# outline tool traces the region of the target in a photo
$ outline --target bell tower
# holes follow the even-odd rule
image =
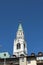
[[[17,55],[15,56],[20,57],[22,55],[26,56],[27,54],[27,45],[25,40],[24,35],[23,29],[21,24],[19,24],[18,30],[16,34],[16,37],[14,41],[13,50],[13,55]]]

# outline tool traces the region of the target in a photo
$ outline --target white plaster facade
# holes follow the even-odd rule
[[[30,60],[27,60],[27,57],[22,58],[24,57],[20,58],[19,61],[19,65],[37,65],[37,63],[36,59],[31,60],[33,59]]]
[[[36,60],[30,60],[30,63],[28,63],[28,62],[27,60],[27,65],[37,65]]]

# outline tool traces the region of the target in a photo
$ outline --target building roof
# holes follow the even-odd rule
[[[7,52],[3,52],[1,53],[0,54],[0,58],[9,58],[10,56],[11,55]]]

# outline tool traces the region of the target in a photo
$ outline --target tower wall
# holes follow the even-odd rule
[[[26,55],[27,53],[27,46],[25,41],[23,29],[21,24],[19,24],[18,30],[16,35],[16,39],[14,40],[13,51],[13,55],[20,56],[21,54]]]

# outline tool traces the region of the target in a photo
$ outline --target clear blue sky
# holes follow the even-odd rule
[[[12,53],[13,49],[13,42],[16,36],[17,29],[18,29],[19,22],[21,19],[21,21],[23,28],[25,36],[26,42],[27,42],[28,54],[31,54],[33,52],[37,54],[40,50],[41,51],[43,52],[43,0],[1,0],[0,3],[0,44],[1,48],[0,46],[0,52],[8,51],[10,54],[14,54]]]

